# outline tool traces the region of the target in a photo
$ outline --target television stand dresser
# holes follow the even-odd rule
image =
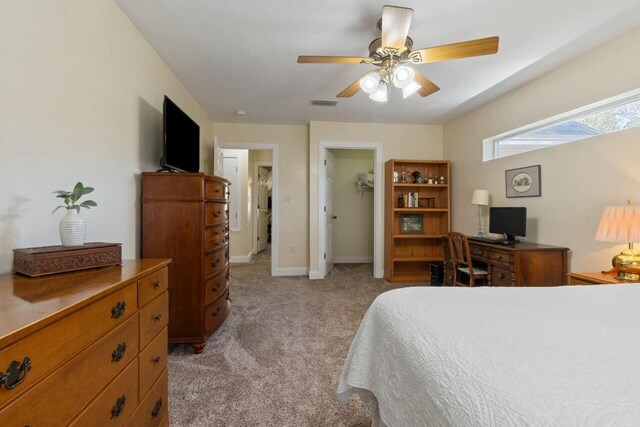
[[[489,267],[491,286],[557,286],[567,284],[568,262],[568,248],[527,242],[505,245],[506,244],[484,242],[469,240],[469,245],[472,259],[474,264],[485,265]],[[445,284],[452,285],[453,273],[448,246],[448,240],[444,238],[445,252]]]
[[[123,260],[122,267],[111,267],[33,278],[11,275],[0,276],[0,425],[4,427],[43,426],[168,426],[167,317],[168,294],[167,269],[170,260]]]
[[[169,267],[169,278],[171,298],[169,304],[170,321],[168,326],[169,342],[179,344],[191,344],[197,354],[203,352],[208,337],[220,327],[230,311],[229,284],[229,181],[219,177],[202,173],[142,173],[142,258],[170,258],[174,260]]]

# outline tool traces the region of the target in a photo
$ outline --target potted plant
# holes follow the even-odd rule
[[[65,205],[57,206],[52,213],[55,213],[58,209],[63,208],[67,209],[67,213],[61,220],[59,226],[60,237],[63,246],[80,246],[84,244],[86,233],[86,223],[79,215],[80,208],[84,208],[89,209],[98,205],[92,200],[86,200],[81,203],[78,203],[82,197],[94,191],[93,187],[86,187],[79,181],[72,191],[62,191],[64,190],[55,191],[56,197],[64,200]]]

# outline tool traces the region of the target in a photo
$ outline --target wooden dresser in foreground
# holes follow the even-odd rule
[[[616,272],[589,272],[587,273],[570,273],[568,276],[570,285],[587,285],[610,284],[621,284],[632,283],[632,282],[616,279]]]
[[[224,322],[230,310],[229,286],[229,230],[228,213],[229,181],[216,176],[199,173],[142,173],[142,258],[170,258],[174,261],[169,267],[170,299],[169,343],[191,343],[196,353],[203,352],[208,337]]]
[[[127,260],[120,266],[36,278],[8,275],[0,277],[0,426],[159,426],[168,425],[167,328],[168,313],[167,260]]]

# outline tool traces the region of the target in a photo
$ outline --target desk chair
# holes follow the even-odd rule
[[[453,282],[454,286],[467,286],[471,287],[475,286],[477,280],[486,285],[490,285],[490,273],[486,270],[473,266],[469,244],[466,235],[452,231],[449,235],[449,246],[453,268]],[[459,280],[461,271],[469,276],[469,284],[465,283]]]

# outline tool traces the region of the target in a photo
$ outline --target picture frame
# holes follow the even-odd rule
[[[507,170],[505,172],[506,198],[535,197],[541,197],[541,165],[534,165],[531,166]]]
[[[422,214],[401,214],[399,220],[400,218],[400,234],[424,234],[424,219]]]

